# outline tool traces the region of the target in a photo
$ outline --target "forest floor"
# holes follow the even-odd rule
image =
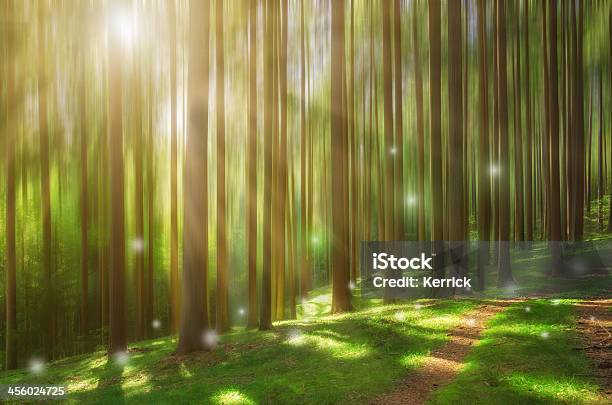
[[[549,404],[590,404],[609,403],[610,398],[610,300],[529,298],[502,301],[490,299],[415,300],[389,306],[379,306],[377,302],[356,302],[357,312],[332,316],[326,315],[330,297],[329,290],[319,290],[303,307],[302,319],[276,323],[274,330],[266,332],[238,330],[220,337],[219,345],[213,351],[186,356],[173,355],[177,339],[170,337],[131,344],[127,358],[109,361],[103,352],[71,357],[48,364],[44,372],[35,375],[24,369],[0,375],[0,384],[44,383],[67,386],[67,403],[201,403],[224,404],[286,403],[347,404],[381,402],[399,393],[399,398],[438,404],[540,403]]]

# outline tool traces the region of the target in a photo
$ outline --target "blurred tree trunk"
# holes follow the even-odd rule
[[[418,193],[417,236],[419,241],[425,241],[425,157],[424,134],[423,90],[420,54],[420,41],[418,35],[419,31],[418,22],[417,7],[419,3],[415,2],[413,5],[413,17],[412,21],[413,29],[413,48],[414,60],[416,119],[417,133],[417,144],[418,174],[417,172]]]
[[[248,135],[246,156],[247,180],[247,245],[248,287],[248,298],[249,302],[247,327],[254,328],[258,326],[257,291],[257,142],[257,35],[257,10],[258,0],[250,0],[249,10],[249,78],[248,119]]]
[[[43,320],[44,326],[43,351],[48,359],[52,360],[55,340],[54,322],[55,316],[54,293],[52,261],[52,229],[50,187],[50,168],[47,90],[48,82],[46,67],[46,11],[46,5],[38,3],[38,54],[39,60],[38,83],[38,103],[40,160],[43,240],[42,257],[42,268],[45,287],[43,297]]]
[[[88,262],[89,258],[88,229],[89,210],[88,203],[89,196],[88,187],[88,139],[86,93],[86,51],[81,49],[80,60],[79,102],[80,114],[80,172],[80,217],[81,269],[80,279],[81,283],[80,308],[80,332],[81,336],[85,336],[88,331],[88,291],[89,287],[88,282]],[[87,26],[86,22],[88,9],[87,6],[82,6],[81,12],[83,20],[81,25],[87,36]]]
[[[510,175],[508,129],[507,86],[507,61],[505,7],[505,0],[500,0],[497,5],[497,14],[496,14],[498,34],[496,46],[497,46],[498,67],[499,103],[499,169],[498,173],[499,183],[499,246],[498,269],[499,273],[498,286],[504,287],[514,283],[511,268],[509,247],[510,227],[510,208],[509,204],[510,190],[509,183]]]
[[[347,145],[345,128],[346,122],[346,105],[343,101],[343,87],[345,71],[345,47],[344,0],[335,0],[331,6],[331,101],[331,147],[332,185],[335,195],[332,201],[332,267],[333,275],[332,298],[332,313],[344,312],[351,309],[351,295],[349,287],[348,232],[348,213],[345,206],[345,194],[348,189],[347,184],[348,174],[346,169]]]
[[[170,192],[171,196],[170,201],[171,208],[170,213],[170,322],[170,329],[171,333],[176,333],[179,327],[181,308],[180,304],[181,296],[179,283],[178,254],[178,204],[177,197],[178,191],[177,168],[178,164],[177,139],[177,79],[176,64],[177,60],[176,39],[176,6],[175,1],[169,0],[169,26],[171,39],[170,44],[170,67],[171,131],[171,187]]]
[[[149,85],[148,116],[148,149],[147,153],[148,157],[147,164],[147,216],[148,220],[147,251],[147,269],[145,305],[145,331],[147,339],[152,336],[152,324],[154,317],[155,283],[154,277],[155,263],[155,211],[154,207],[155,195],[155,135],[153,127],[153,98],[154,92],[152,74],[152,69],[149,70]]]
[[[514,112],[514,175],[515,179],[514,198],[515,205],[514,216],[514,241],[525,241],[524,230],[524,199],[523,176],[523,167],[522,116],[521,107],[522,101],[521,97],[520,60],[520,26],[518,20],[518,10],[517,15],[514,50],[513,67]]]
[[[16,288],[16,196],[15,185],[16,181],[15,154],[16,135],[15,112],[11,110],[15,102],[15,38],[17,34],[17,30],[14,24],[8,25],[7,44],[6,98],[7,102],[6,115],[8,121],[3,128],[6,132],[4,138],[6,170],[6,243],[5,304],[6,315],[5,334],[5,365],[7,370],[17,369],[18,339],[17,333]],[[8,0],[5,4],[8,20],[14,19],[13,2]]]
[[[401,29],[401,0],[393,0],[394,10],[393,18],[394,44],[395,106],[395,145],[397,152],[395,162],[396,166],[395,175],[395,214],[393,220],[396,224],[395,238],[401,240],[405,239],[405,228],[406,224],[405,207],[406,196],[404,190],[404,165],[403,155],[404,151],[403,132],[403,107],[402,68],[402,52]],[[352,178],[356,178],[353,174]]]
[[[575,180],[575,185],[572,198],[574,215],[572,239],[579,241],[583,239],[584,217],[584,184],[585,172],[584,119],[584,104],[583,63],[583,7],[582,2],[571,2],[571,18],[573,66],[573,89],[572,116],[573,120],[572,137],[573,141],[572,154],[572,160],[575,168],[575,172],[573,176]]]
[[[524,28],[525,66],[525,97],[526,119],[526,127],[525,142],[526,146],[525,157],[525,237],[528,242],[534,240],[533,230],[534,226],[533,209],[532,162],[533,151],[532,118],[531,102],[530,73],[531,68],[530,59],[529,22],[529,1],[524,1]]]
[[[273,65],[274,61],[273,52],[273,21],[274,15],[272,3],[277,0],[266,0],[264,19],[264,72],[264,129],[263,133],[264,139],[264,195],[263,202],[264,208],[263,223],[263,253],[262,276],[262,300],[259,326],[260,330],[268,330],[272,328],[271,315],[271,263],[272,247],[271,242],[272,194],[272,181],[273,115],[272,111],[274,99],[273,86]]]
[[[184,221],[183,272],[182,314],[179,334],[178,351],[183,353],[210,348],[201,334],[209,327],[208,306],[208,173],[207,167],[208,161],[209,66],[209,42],[210,8],[209,2],[203,0],[191,3],[189,22],[189,46],[190,56],[188,98],[190,117],[185,147],[184,179]]]
[[[385,229],[384,240],[393,240],[396,235],[395,231],[396,229],[394,203],[395,194],[394,191],[395,180],[394,171],[395,162],[399,153],[399,146],[394,142],[393,99],[393,73],[391,39],[391,0],[382,2],[382,47],[383,79],[384,115],[384,147],[383,151],[384,173],[382,180],[384,183],[384,196],[383,196],[385,213],[384,217]]]
[[[134,78],[134,89],[135,133],[133,134],[134,142],[133,158],[134,162],[134,213],[135,233],[133,241],[131,242],[132,252],[135,256],[136,326],[136,340],[143,340],[145,331],[144,316],[145,305],[144,298],[145,283],[144,278],[144,191],[143,173],[144,171],[143,150],[143,116],[142,111],[143,107],[142,86],[142,74],[137,72],[138,77]],[[140,59],[136,63],[138,72],[142,71]],[[133,58],[139,58],[136,53]]]
[[[216,141],[217,163],[217,255],[216,328],[220,333],[229,329],[228,306],[228,262],[226,198],[226,184],[225,173],[226,169],[225,136],[225,89],[224,40],[224,0],[216,0],[215,18],[216,22],[216,95],[217,101],[216,105],[217,117],[216,121],[217,133]]]
[[[108,49],[109,71],[108,75],[109,135],[110,161],[110,260],[109,267],[110,271],[109,284],[109,320],[110,324],[109,337],[109,355],[125,351],[127,347],[127,325],[125,301],[125,227],[124,178],[122,89],[123,48],[121,33],[111,29],[109,33]]]

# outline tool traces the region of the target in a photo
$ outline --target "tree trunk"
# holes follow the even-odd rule
[[[530,72],[531,68],[530,61],[529,30],[529,1],[524,1],[524,35],[525,57],[525,97],[526,119],[526,125],[525,142],[526,146],[525,155],[525,236],[527,241],[532,241],[534,238],[533,232],[534,224],[533,216],[532,171],[532,145],[533,141],[532,128],[531,92],[530,87]]]
[[[124,195],[124,170],[123,147],[122,90],[123,47],[121,33],[111,29],[109,33],[108,59],[113,62],[108,64],[109,72],[108,92],[109,104],[109,139],[110,161],[110,220],[109,307],[109,355],[113,355],[118,352],[124,352],[127,348],[125,293],[125,218]]]
[[[417,181],[418,185],[417,220],[418,224],[417,229],[418,241],[425,241],[425,157],[424,134],[423,90],[420,56],[420,41],[418,36],[419,30],[418,26],[417,7],[418,3],[413,4],[413,44],[415,79],[415,95],[416,113],[417,141],[418,177]]]
[[[336,313],[351,310],[351,295],[349,287],[348,232],[347,213],[345,209],[345,195],[347,188],[348,173],[346,171],[347,147],[345,127],[346,123],[345,108],[342,97],[345,68],[344,0],[335,0],[331,6],[331,87],[331,142],[332,188],[337,195],[332,200],[332,267],[333,275],[332,298],[332,313]]]
[[[85,336],[88,331],[88,261],[89,257],[88,234],[88,221],[89,217],[88,202],[89,195],[88,190],[88,138],[86,98],[86,79],[85,68],[86,64],[85,51],[81,50],[81,58],[79,90],[80,118],[80,157],[81,161],[80,170],[80,217],[81,266],[80,327],[80,332],[81,336]],[[82,10],[83,16],[82,16],[84,22],[87,14],[87,6],[83,6]],[[86,30],[88,25],[84,23],[82,27]]]
[[[248,110],[248,135],[246,156],[247,160],[246,165],[247,171],[246,175],[247,181],[247,247],[248,287],[248,316],[247,327],[256,328],[258,324],[257,293],[257,172],[257,57],[257,10],[258,0],[250,0],[249,9],[249,87]]]
[[[403,119],[402,56],[401,25],[401,0],[394,0],[393,26],[394,32],[394,49],[395,101],[395,146],[397,150],[395,157],[396,170],[395,171],[395,217],[393,220],[396,224],[395,238],[401,240],[406,238],[405,226],[406,226],[405,206],[406,196],[404,190],[404,165]],[[354,174],[351,178],[355,179]]]
[[[183,275],[182,312],[179,336],[178,351],[183,353],[210,348],[203,336],[203,332],[209,327],[208,310],[208,284],[207,280],[208,268],[208,174],[207,166],[208,144],[209,69],[209,38],[210,6],[208,1],[191,2],[189,39],[190,59],[188,95],[190,112],[189,129],[186,138],[184,172],[184,218]]]
[[[400,152],[398,145],[394,143],[393,122],[393,70],[391,50],[391,1],[384,1],[382,4],[383,8],[382,13],[382,30],[383,86],[384,108],[384,150],[383,156],[384,162],[384,175],[382,180],[384,183],[384,205],[385,240],[393,240],[395,236],[394,199],[394,162]]]

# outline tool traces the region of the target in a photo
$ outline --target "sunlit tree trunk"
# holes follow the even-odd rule
[[[217,163],[217,254],[216,329],[221,332],[229,330],[228,305],[228,259],[226,199],[226,184],[225,173],[226,169],[225,138],[225,74],[224,55],[225,51],[224,44],[224,0],[216,0],[216,10],[215,14],[216,22],[216,96],[217,100],[216,107],[217,117],[216,121],[217,133],[216,141]]]
[[[155,265],[155,228],[156,224],[155,217],[155,207],[154,203],[155,197],[155,167],[154,163],[155,157],[155,135],[153,127],[153,97],[154,92],[152,84],[152,69],[149,74],[148,125],[148,149],[147,153],[148,157],[147,166],[147,216],[148,220],[147,239],[147,284],[145,302],[145,329],[146,337],[151,337],[152,324],[154,317],[155,283],[154,275]]]
[[[247,179],[247,242],[248,290],[248,319],[247,326],[254,329],[258,324],[257,317],[258,313],[257,304],[257,191],[257,86],[257,12],[258,0],[250,0],[249,9],[249,71],[248,134],[246,157]]]
[[[181,307],[182,312],[179,336],[178,351],[184,353],[209,348],[203,334],[209,325],[208,306],[208,174],[207,166],[208,144],[209,72],[209,42],[210,6],[207,0],[191,2],[190,15],[189,44],[190,56],[188,96],[189,110],[189,126],[185,147],[184,180],[184,218],[183,275],[182,280],[183,290]]]
[[[571,13],[572,41],[572,49],[574,64],[572,115],[573,120],[572,137],[573,138],[572,159],[574,163],[575,171],[574,175],[576,187],[573,191],[572,201],[574,205],[573,210],[574,215],[572,239],[580,241],[583,237],[584,219],[584,190],[585,186],[584,181],[585,168],[584,123],[584,105],[583,64],[583,7],[582,2],[570,2]]]
[[[89,258],[88,231],[88,225],[89,213],[88,200],[89,196],[88,189],[88,138],[86,98],[86,75],[85,71],[86,61],[86,55],[85,50],[81,50],[80,67],[79,97],[80,117],[80,171],[80,227],[81,257],[81,269],[80,324],[80,334],[83,336],[87,334],[88,328],[88,291],[89,287],[88,282],[88,262]],[[83,6],[81,11],[83,15],[83,21],[86,21],[87,11],[87,6]],[[82,27],[86,30],[87,25],[83,23]]]
[[[419,242],[425,240],[425,157],[424,134],[423,90],[420,53],[420,41],[418,35],[419,31],[417,7],[419,3],[415,2],[413,6],[413,17],[412,21],[413,35],[414,72],[416,116],[417,136],[417,148],[418,170],[417,177],[418,191],[417,202],[418,206],[417,223],[417,234]]]
[[[267,330],[272,327],[271,304],[271,263],[272,247],[271,242],[272,192],[272,166],[273,104],[274,100],[273,87],[273,74],[272,70],[274,61],[273,54],[273,21],[274,15],[272,2],[277,0],[266,0],[264,17],[265,25],[264,34],[265,38],[263,42],[264,48],[264,129],[263,133],[264,139],[264,195],[263,202],[264,208],[263,223],[263,253],[262,276],[262,300],[259,326],[260,330]]]
[[[172,333],[177,333],[179,326],[181,310],[180,304],[181,296],[179,282],[178,255],[178,202],[177,198],[178,191],[177,168],[178,164],[177,139],[177,106],[176,39],[176,5],[175,1],[169,0],[169,25],[171,39],[170,44],[170,69],[171,127],[171,148],[170,179],[171,183],[170,194],[170,298],[170,329]]]
[[[345,128],[346,123],[345,108],[342,95],[345,70],[345,53],[344,0],[335,0],[331,6],[331,101],[331,144],[332,188],[337,195],[332,199],[332,267],[333,275],[332,298],[332,313],[344,312],[351,309],[351,295],[349,287],[348,250],[348,214],[345,209],[345,194],[347,190],[347,173],[346,169],[347,147]]]
[[[108,49],[108,106],[110,165],[110,223],[109,304],[109,355],[125,351],[127,347],[125,292],[125,228],[124,177],[122,99],[122,62],[124,54],[121,33],[111,28],[109,32]]]
[[[143,102],[142,91],[142,78],[139,74],[139,77],[134,78],[134,98],[136,102],[134,106],[135,134],[133,134],[134,142],[133,158],[134,162],[134,215],[135,233],[134,238],[131,243],[131,248],[132,252],[135,257],[135,270],[136,312],[136,339],[141,341],[144,337],[145,328],[144,321],[144,312],[145,308],[144,297],[145,282],[144,277],[144,194],[143,174],[144,170],[143,143],[143,133],[142,106]],[[135,65],[140,68],[141,64],[138,60]],[[139,58],[135,54],[134,58]]]
[[[38,83],[38,108],[39,130],[40,165],[43,246],[42,251],[42,270],[45,287],[43,295],[43,320],[44,326],[43,351],[48,358],[54,358],[53,350],[55,341],[54,322],[55,317],[54,308],[54,294],[52,260],[52,233],[50,187],[49,131],[48,126],[47,84],[46,59],[46,6],[42,1],[38,6],[38,53],[39,60]]]
[[[394,186],[395,182],[394,169],[394,162],[400,152],[399,145],[395,143],[394,139],[393,102],[393,73],[391,39],[391,0],[382,2],[382,45],[384,116],[384,146],[383,153],[384,175],[382,179],[384,183],[384,206],[385,240],[394,240],[395,234],[394,195]]]
[[[514,112],[514,176],[515,180],[514,197],[515,206],[514,215],[514,240],[519,241],[524,241],[524,200],[523,177],[523,149],[522,144],[521,101],[520,58],[520,33],[518,19],[516,25],[513,67]]]
[[[14,49],[16,30],[15,26],[9,26],[7,46],[6,99],[8,101],[6,111],[7,122],[3,129],[6,131],[4,136],[6,173],[6,218],[5,227],[6,237],[5,290],[5,308],[6,312],[5,337],[5,365],[7,370],[17,369],[17,359],[18,339],[17,335],[16,286],[16,199],[15,183],[16,181],[15,146],[17,139],[15,121],[15,111],[10,111],[15,101],[15,74]],[[13,1],[5,2],[6,17],[14,18],[13,7]]]

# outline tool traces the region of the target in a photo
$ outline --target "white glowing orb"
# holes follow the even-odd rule
[[[550,337],[550,333],[548,331],[544,331],[540,333],[540,337],[543,339],[548,339]]]
[[[406,203],[411,206],[415,205],[417,201],[416,197],[411,195],[406,198]]]
[[[552,303],[552,305],[556,306],[560,305],[560,301],[561,303],[560,299],[555,299],[551,301]]]
[[[311,239],[312,243],[316,245],[317,244],[318,244],[320,240],[319,239],[317,236],[313,236]]]
[[[240,316],[244,316],[246,312],[244,308],[240,308],[238,309],[238,313]]]
[[[589,317],[590,321],[595,321],[596,319],[596,317],[592,315]]]
[[[219,337],[218,333],[214,330],[208,330],[204,332],[202,337],[204,345],[209,348],[213,348],[217,345],[219,341]]]
[[[154,329],[159,329],[161,326],[161,321],[158,319],[154,319],[151,324],[151,325],[153,328]]]
[[[304,341],[304,336],[301,330],[297,329],[293,329],[288,332],[287,338],[287,342],[290,344],[295,345],[301,345]]]
[[[414,307],[416,310],[420,310],[422,307],[422,305],[418,303],[414,305]]]
[[[144,250],[144,242],[142,238],[138,237],[136,238],[134,238],[131,242],[131,248],[134,253],[142,253]]]
[[[406,320],[406,316],[405,312],[401,311],[397,311],[394,316],[396,320],[402,322]]]
[[[40,375],[44,372],[46,368],[46,364],[45,363],[42,359],[38,358],[34,358],[29,361],[28,368],[30,373],[34,375]]]
[[[489,166],[489,172],[491,176],[496,176],[499,172],[499,167],[493,164]]]
[[[129,354],[125,351],[119,351],[113,355],[113,359],[116,365],[122,366],[126,365],[129,359]]]
[[[349,288],[350,290],[354,290],[356,287],[356,286],[355,282],[351,281],[349,284]]]
[[[133,15],[128,10],[117,9],[110,15],[110,28],[112,36],[116,34],[125,47],[131,47],[136,41],[137,31],[137,22]]]
[[[393,147],[391,147],[389,151],[391,155],[396,155],[397,153],[397,149],[394,145]]]
[[[531,312],[531,307],[529,306],[527,306],[524,308],[525,312]]]
[[[477,325],[476,319],[472,318],[470,318],[466,320],[466,325],[470,327],[473,327]]]

